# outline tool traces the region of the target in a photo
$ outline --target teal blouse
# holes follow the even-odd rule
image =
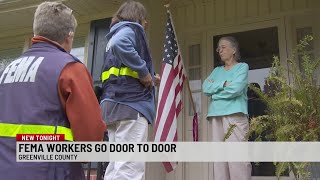
[[[208,112],[207,117],[214,116],[221,116],[230,115],[235,113],[239,113],[248,114],[247,96],[248,78],[248,72],[249,68],[246,63],[238,63],[228,70],[225,70],[223,66],[216,67],[206,80],[204,81],[202,89],[203,89],[203,93],[207,96],[211,97],[210,100],[211,100],[208,108]],[[224,82],[226,81],[231,83],[227,86],[223,87]]]

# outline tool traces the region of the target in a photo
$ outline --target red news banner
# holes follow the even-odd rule
[[[71,144],[63,144],[63,142],[65,139],[65,134],[16,134],[16,153],[17,151],[16,158],[17,162],[32,162],[32,161],[36,162],[65,161],[71,161],[77,159],[77,155],[73,154],[67,154],[73,151],[68,149],[68,145],[73,145]],[[65,152],[66,154],[61,154],[61,152]],[[57,144],[53,143],[55,142],[60,142]]]
[[[17,134],[16,137],[16,141],[64,141],[65,139],[64,134]]]

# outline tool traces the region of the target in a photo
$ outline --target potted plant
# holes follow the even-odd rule
[[[307,50],[309,43],[313,40],[313,36],[307,36],[302,40],[301,40],[291,57],[287,61],[288,67],[282,66],[278,57],[274,57],[274,61],[269,76],[266,80],[267,92],[263,93],[254,87],[251,87],[265,103],[267,107],[266,115],[255,117],[251,119],[250,130],[250,134],[254,133],[258,142],[261,137],[261,135],[266,134],[265,138],[271,141],[284,141],[288,142],[303,141],[318,141],[320,134],[320,88],[317,81],[319,76],[320,59],[312,57]],[[310,174],[310,163],[300,162],[275,162],[276,168],[276,174],[278,178],[286,171],[288,170],[293,173],[296,179],[306,179]],[[296,61],[298,55],[300,58],[300,63]]]

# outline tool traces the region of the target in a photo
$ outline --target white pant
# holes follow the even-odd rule
[[[228,131],[229,127],[233,124],[236,125],[228,139],[225,140],[228,142],[234,142],[245,141],[245,137],[249,130],[249,123],[246,115],[240,113],[236,113],[238,114],[226,115],[228,116],[208,117],[212,124],[212,140],[215,142],[220,142],[224,140],[225,135]],[[214,164],[214,180],[251,180],[251,164],[248,162],[219,162]]]
[[[125,120],[117,121],[107,127],[109,139],[109,142],[146,142],[148,134],[148,123],[145,118],[138,115],[137,120]],[[104,180],[142,180],[144,176],[145,170],[145,162],[110,162],[106,169]]]

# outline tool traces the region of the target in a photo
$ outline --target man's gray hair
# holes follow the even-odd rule
[[[62,43],[66,36],[71,32],[75,32],[76,26],[77,26],[77,22],[73,14],[71,13],[73,12],[70,8],[65,5],[61,3],[55,2],[43,2],[38,6],[34,15],[33,29],[34,35],[37,35],[42,36],[59,43]]]

